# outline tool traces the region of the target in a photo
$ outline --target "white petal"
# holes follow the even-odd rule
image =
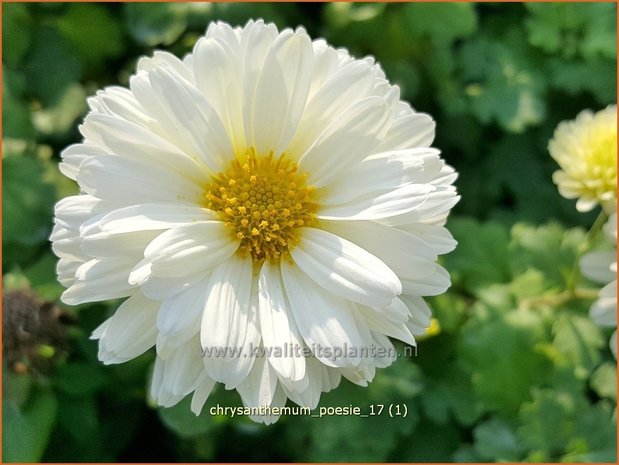
[[[87,116],[81,129],[82,134],[92,143],[105,147],[114,155],[137,160],[146,160],[152,163],[164,166],[168,169],[182,175],[195,182],[208,173],[204,168],[198,157],[191,157],[153,131],[137,124],[129,122],[113,116],[97,113],[92,113]]]
[[[59,165],[59,169],[64,175],[73,180],[75,180],[79,171],[79,168],[83,161],[91,157],[105,155],[108,153],[102,148],[91,144],[73,144],[64,149],[61,153],[61,157],[62,161]]]
[[[201,356],[201,350],[198,337],[177,349],[169,358],[164,361],[163,379],[159,393],[168,392],[171,396],[183,398],[197,388],[206,375],[205,374]]]
[[[323,373],[323,381],[322,392],[328,392],[333,389],[337,388],[341,380],[341,372],[337,369],[329,367],[322,365]]]
[[[609,346],[616,360],[617,358],[617,331],[615,331],[611,336],[609,343]]]
[[[76,271],[76,282],[62,294],[61,299],[64,303],[71,305],[76,305],[87,302],[92,302],[124,297],[131,295],[135,286],[129,284],[128,279],[130,269],[135,263],[135,259],[119,258],[107,258],[105,259],[93,259],[81,265]]]
[[[257,327],[258,310],[257,285],[254,293],[252,288],[253,274],[252,259],[235,256],[213,268],[206,287],[207,299],[202,318],[200,334],[201,344],[205,352],[204,361],[207,374],[217,381],[223,382],[228,389],[238,386],[249,373],[255,358],[251,352],[259,343],[259,333]],[[212,351],[209,357],[208,351]]]
[[[79,184],[85,192],[101,199],[126,205],[154,202],[164,202],[185,201],[199,203],[203,193],[202,188],[179,175],[164,168],[150,163],[110,156],[104,157],[91,157],[82,163],[77,179]]]
[[[166,407],[170,407],[176,404],[182,400],[182,395],[173,395],[170,391],[166,389],[164,383],[165,361],[158,356],[155,361],[151,381],[150,398],[159,405]]]
[[[262,267],[259,279],[259,300],[260,322],[263,344],[266,347],[269,363],[284,382],[289,381],[297,382],[303,379],[305,375],[305,358],[299,351],[299,356],[294,356],[294,350],[300,351],[303,347],[303,342],[286,300],[280,271],[278,266],[265,262]],[[285,356],[276,356],[275,351],[280,350]]]
[[[216,382],[211,378],[206,375],[204,379],[196,389],[192,397],[191,406],[191,411],[196,415],[200,415],[201,411]]]
[[[104,364],[120,363],[137,357],[154,345],[156,336],[156,317],[159,306],[159,302],[147,299],[139,293],[136,293],[120,305],[112,317],[105,322],[103,331],[96,330],[93,334],[93,338],[99,338],[99,358]]]
[[[159,68],[148,74],[154,92],[160,92],[160,101],[164,108],[173,115],[175,124],[174,133],[187,139],[193,150],[207,166],[215,172],[219,172],[226,163],[234,157],[234,150],[224,126],[216,111],[200,91],[165,68]]]
[[[358,306],[359,311],[363,316],[371,330],[393,337],[414,346],[416,345],[414,337],[404,323],[395,323],[386,318],[371,308],[363,306]]]
[[[76,280],[75,275],[77,270],[87,259],[79,260],[81,259],[67,258],[61,257],[56,267],[56,271],[58,280],[63,286],[67,288],[73,286]]]
[[[598,203],[597,199],[593,198],[588,198],[582,197],[577,199],[576,205],[576,209],[580,212],[587,212],[592,210]]]
[[[406,304],[402,300],[403,294],[398,297],[394,298],[388,306],[384,307],[371,307],[373,311],[379,313],[383,318],[388,320],[397,324],[407,322],[410,318],[410,311]]]
[[[355,365],[359,363],[359,356],[349,357],[349,353],[345,352],[340,356],[336,356],[335,350],[343,351],[345,347],[363,347],[364,343],[357,327],[356,322],[346,301],[321,289],[298,268],[284,260],[280,264],[287,297],[290,303],[293,315],[299,331],[309,348],[322,363],[332,367]]]
[[[328,79],[315,93],[308,102],[297,132],[292,140],[288,150],[293,156],[299,156],[304,153],[310,148],[321,133],[333,122],[339,120],[352,104],[366,97],[375,78],[368,64],[360,60],[347,65],[332,75]],[[315,57],[315,65],[332,68],[332,55],[324,53],[321,57]],[[314,71],[312,87],[320,77],[316,76],[317,70]],[[331,71],[327,69],[325,73]]]
[[[610,238],[613,243],[617,241],[617,213],[611,213],[608,220],[603,227],[603,230],[606,236]]]
[[[205,96],[219,116],[237,153],[246,146],[243,123],[243,97],[241,80],[243,71],[242,63],[237,56],[239,44],[235,39],[226,41],[222,36],[199,39],[194,48],[194,67],[196,78],[196,86]]]
[[[458,177],[458,174],[453,167],[445,164],[442,167],[439,173],[431,182],[433,184],[439,186],[449,186],[453,184]]]
[[[325,229],[354,243],[380,259],[400,278],[411,279],[423,278],[433,273],[436,268],[435,262],[438,254],[427,243],[415,236],[406,232],[374,222],[362,221],[351,222],[343,221],[322,222]]]
[[[243,107],[243,126],[248,133],[253,126],[253,112],[251,109],[253,105],[252,99],[255,95],[259,77],[262,70],[263,70],[266,57],[272,47],[277,35],[277,29],[269,25],[265,25],[261,22],[257,22],[248,25],[242,35],[240,44],[244,68],[243,72],[242,95],[244,96]],[[253,139],[249,138],[248,142]]]
[[[249,374],[243,382],[236,387],[241,397],[244,405],[248,407],[263,407],[271,405],[278,385],[277,377],[267,361],[266,357],[257,357]]]
[[[313,357],[307,358],[307,377],[309,381],[308,385],[302,392],[294,391],[287,391],[287,394],[290,399],[301,406],[310,408],[312,410],[316,408],[319,402],[324,383],[323,378],[326,373],[326,366]]]
[[[338,57],[338,52],[332,47],[330,47],[324,39],[317,39],[312,42],[314,57],[314,62],[313,77],[308,98],[308,103],[313,98],[317,91],[321,89],[321,88],[329,78],[341,68]]]
[[[431,323],[431,310],[425,301],[420,296],[405,295],[400,296],[401,301],[405,304],[409,312],[410,319],[407,321],[406,325],[413,335],[424,335]]]
[[[300,169],[309,173],[308,183],[317,187],[323,187],[342,175],[345,171],[370,155],[379,142],[390,121],[391,113],[383,99],[376,97],[368,97],[355,104],[339,119],[332,122],[320,135],[313,146],[300,157],[299,164]]]
[[[376,367],[372,364],[365,364],[354,367],[343,367],[339,368],[342,375],[351,382],[360,386],[367,387],[368,383],[372,381],[375,375]]]
[[[162,65],[167,67],[172,70],[186,80],[190,82],[194,81],[192,69],[186,66],[183,61],[171,53],[158,50],[154,52],[152,57],[142,57],[139,59],[136,67],[138,72],[141,71],[149,71],[161,67]]]
[[[177,226],[162,233],[147,246],[144,252],[144,258],[152,264],[151,273],[156,276],[166,277],[176,277],[185,276],[206,271],[230,257],[238,248],[238,240],[232,238],[224,223],[217,221],[204,221],[191,224]]]
[[[239,44],[240,28],[233,28],[225,22],[221,21],[215,21],[209,23],[205,36],[207,38],[219,38],[225,41],[236,48]],[[253,20],[249,20],[247,26],[253,24]]]
[[[347,171],[346,175],[337,179],[321,191],[321,205],[337,205],[346,203],[367,195],[377,196],[380,194],[395,190],[404,185],[414,183],[418,184],[430,181],[439,173],[443,163],[440,159],[437,149],[413,149],[380,153],[369,157]]]
[[[420,210],[428,200],[429,195],[437,189],[429,184],[408,184],[384,193],[368,193],[355,199],[349,203],[323,207],[319,210],[318,215],[319,219],[352,220],[376,220],[405,215]]]
[[[79,231],[79,226],[88,219],[101,214],[109,210],[110,205],[93,196],[83,194],[66,197],[58,202],[55,206],[55,222],[72,231]]]
[[[382,306],[388,305],[395,296],[401,293],[402,289],[399,279],[392,270],[379,259],[358,246],[338,236],[325,231],[313,228],[303,228],[301,232],[302,236],[299,244],[291,250],[291,255],[296,264],[309,276],[323,288],[339,296],[362,304]]]
[[[274,395],[273,400],[269,406],[272,411],[275,408],[281,408],[286,405],[287,397],[281,385],[278,385]],[[275,423],[279,419],[280,415],[250,415],[249,418],[257,422],[263,423],[267,425]]]
[[[130,285],[141,286],[151,277],[152,273],[152,262],[147,259],[142,259],[132,268],[128,277],[128,282]]]
[[[87,235],[82,237],[80,245],[82,251],[89,256],[100,258],[111,257],[124,258],[122,257],[133,256],[139,258],[142,254],[145,248],[159,233],[156,231],[139,231],[135,232],[116,234],[99,233]]]
[[[68,259],[85,261],[89,260],[89,257],[85,256],[81,248],[81,239],[78,233],[70,230],[60,224],[55,224],[53,227],[49,238],[52,242],[52,250],[58,257]]]
[[[246,128],[247,138],[259,154],[268,154],[271,150],[277,156],[284,151],[298,126],[305,105],[310,82],[313,56],[310,39],[305,33],[285,31],[276,40],[266,58],[257,82],[255,94],[246,96],[252,106],[245,111],[251,111],[250,124]]]
[[[398,226],[398,228],[411,234],[419,238],[431,246],[437,254],[445,254],[454,250],[457,244],[450,232],[445,227],[438,225],[416,223]]]
[[[610,268],[611,264],[616,261],[616,252],[613,250],[609,250],[605,251],[593,251],[586,254],[582,257],[579,264],[582,273],[588,278],[599,283],[607,283],[615,279],[616,275]]]
[[[615,280],[600,290],[600,297],[592,304],[590,311],[590,317],[595,323],[601,326],[610,327],[617,326],[617,281]]]
[[[177,278],[169,277],[150,276],[150,269],[149,269],[146,277],[141,285],[141,290],[144,294],[146,296],[154,300],[164,300],[178,294],[207,276],[207,272],[194,274]]]
[[[93,229],[110,234],[117,234],[142,231],[170,229],[177,226],[215,219],[215,215],[212,211],[190,204],[161,202],[140,204],[114,210],[89,225]],[[82,234],[87,234],[92,230],[83,228]]]
[[[134,123],[144,128],[149,128],[154,127],[154,120],[145,112],[129,89],[118,86],[110,86],[97,92],[95,97],[92,97],[87,100],[89,105],[93,111],[91,113],[97,113],[103,115],[110,115],[130,123]]]
[[[425,328],[429,327],[431,323],[431,315],[432,313],[430,308],[422,297],[410,295],[403,295],[399,298],[406,306],[409,312],[410,317],[413,322]]]
[[[421,202],[417,202],[412,208],[399,208],[398,212],[396,208],[386,214],[382,214],[381,218],[369,218],[372,219],[381,219],[382,223],[395,226],[414,223],[437,224],[444,224],[445,219],[450,210],[460,199],[453,186],[434,185],[432,182],[430,188],[425,194],[421,196]],[[406,202],[406,197],[398,200],[401,202]],[[416,199],[409,199],[409,202],[414,201]]]
[[[388,337],[381,333],[377,332],[372,332],[373,342],[375,349],[376,347],[375,354],[371,362],[378,368],[385,368],[389,366],[398,358],[394,347]]]
[[[429,115],[422,113],[416,113],[411,111],[396,118],[383,140],[378,148],[379,151],[418,147],[429,147],[434,139],[435,127],[435,123]]]
[[[188,342],[191,338],[199,333],[202,315],[205,305],[207,296],[206,295],[207,279],[204,278],[180,293],[163,301],[157,317],[157,327],[159,332],[158,339],[158,350],[160,343],[160,339],[165,339],[172,347],[178,347]]]
[[[423,278],[411,279],[403,278],[401,279],[403,291],[404,294],[408,294],[420,296],[432,296],[442,294],[450,287],[451,283],[448,272],[441,265],[436,265],[435,271],[431,274]]]

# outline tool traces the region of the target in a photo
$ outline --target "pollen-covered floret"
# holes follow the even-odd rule
[[[315,188],[306,184],[307,173],[298,173],[296,164],[284,155],[276,158],[271,154],[264,156],[259,156],[250,148],[242,159],[234,159],[228,169],[216,175],[206,187],[204,197],[206,207],[217,212],[222,220],[229,226],[234,236],[242,242],[238,252],[245,256],[250,254],[255,262],[267,261],[275,262],[299,241],[299,227],[315,225],[318,205],[315,201]]]

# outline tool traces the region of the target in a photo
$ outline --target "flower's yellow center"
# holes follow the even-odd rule
[[[617,184],[617,135],[614,129],[610,134],[596,134],[597,138],[592,138],[586,158],[585,167],[586,172],[584,184],[592,196],[604,200],[609,200],[607,197],[615,195]]]
[[[249,149],[241,159],[234,159],[226,170],[216,175],[206,187],[204,197],[206,207],[217,212],[222,220],[228,225],[235,237],[241,241],[239,252],[245,256],[251,255],[255,262],[269,261],[276,262],[299,242],[299,227],[315,225],[318,205],[315,201],[315,188],[306,184],[307,173],[298,173],[297,165],[283,155],[275,159],[273,154],[258,157],[253,149]]]

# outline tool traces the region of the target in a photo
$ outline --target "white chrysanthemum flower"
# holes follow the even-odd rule
[[[563,197],[570,199],[577,198],[576,209],[582,212],[590,211],[599,203],[610,213],[616,210],[617,190],[617,109],[615,104],[595,114],[588,110],[583,111],[572,121],[565,121],[559,124],[548,146],[549,152],[562,168],[553,174],[553,179]]]
[[[389,365],[395,357],[389,336],[412,344],[430,323],[430,310],[421,297],[443,293],[450,284],[448,273],[436,263],[437,255],[451,251],[456,244],[443,224],[458,198],[452,185],[457,175],[430,146],[434,136],[434,121],[406,104],[371,57],[355,61],[346,50],[332,48],[322,40],[311,41],[303,29],[278,31],[274,25],[252,20],[242,29],[215,22],[183,60],[162,51],[140,61],[128,89],[110,86],[89,100],[90,112],[80,128],[84,142],[64,149],[60,170],[80,184],[82,194],[59,201],[52,237],[60,282],[68,288],[61,299],[69,304],[127,297],[115,313],[92,334],[99,342],[99,358],[106,364],[126,362],[156,345],[157,356],[152,381],[152,396],[162,406],[172,406],[193,391],[192,409],[198,414],[216,381],[239,392],[245,406],[282,406],[287,398],[314,409],[322,393],[337,386],[342,376],[362,386],[373,379],[376,368]]]
[[[604,231],[607,236],[615,246],[615,249],[602,251],[596,251],[590,252],[582,257],[580,264],[581,271],[585,276],[593,281],[606,284],[600,291],[599,298],[595,301],[590,310],[590,315],[593,321],[597,324],[604,327],[617,327],[617,266],[616,253],[617,231],[617,219],[616,214],[612,214],[604,227]],[[617,357],[617,330],[611,335],[610,347],[615,357]]]

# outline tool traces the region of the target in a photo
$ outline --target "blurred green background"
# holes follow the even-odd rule
[[[3,3],[3,16],[3,355],[3,461],[523,461],[616,461],[616,366],[607,344],[610,331],[596,327],[587,316],[594,294],[566,294],[579,248],[597,213],[577,214],[573,201],[562,200],[550,178],[556,167],[545,148],[557,124],[586,108],[598,110],[616,101],[616,5],[612,3],[477,4],[459,3],[355,4],[340,3],[192,4]],[[444,260],[454,283],[446,295],[430,299],[440,329],[419,342],[418,356],[399,359],[392,367],[379,371],[370,387],[363,389],[344,381],[336,391],[322,396],[321,405],[359,406],[367,412],[370,404],[407,404],[408,417],[330,418],[285,417],[269,428],[242,418],[192,416],[186,401],[171,409],[158,409],[145,400],[152,352],[124,365],[105,367],[96,360],[96,344],[87,337],[119,302],[67,307],[58,302],[62,289],[55,279],[55,260],[48,243],[54,202],[78,191],[74,183],[60,176],[57,167],[61,148],[80,139],[76,126],[86,111],[85,98],[106,85],[126,84],[138,57],[163,47],[179,55],[187,53],[212,19],[242,25],[250,18],[263,18],[282,27],[303,25],[314,38],[324,37],[333,45],[347,48],[358,57],[372,53],[415,108],[433,115],[437,122],[436,146],[460,173],[457,185],[462,198],[447,224],[461,245]],[[241,405],[237,394],[218,389],[206,405]],[[578,286],[596,287],[580,280]]]

